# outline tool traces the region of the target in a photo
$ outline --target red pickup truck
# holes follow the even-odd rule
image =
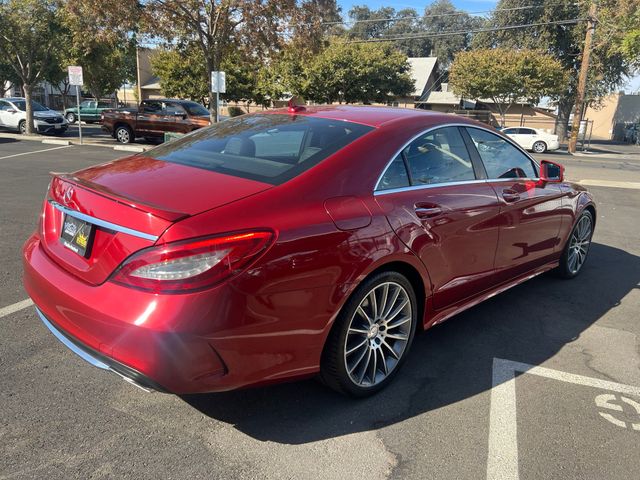
[[[141,137],[151,140],[163,139],[165,132],[180,133],[184,134],[203,127],[210,125],[210,112],[202,105],[192,101],[171,99],[160,99],[158,100],[146,100],[141,103],[138,109],[131,109],[123,108],[115,110],[104,110],[101,115],[102,129],[107,132],[119,142],[125,144],[134,142],[136,138]]]

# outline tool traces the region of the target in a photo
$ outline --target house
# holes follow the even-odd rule
[[[599,106],[592,107],[588,107],[583,118],[594,123],[591,133],[593,139],[623,141],[625,128],[630,125],[640,123],[640,93],[630,94],[620,92],[608,96],[604,98]]]

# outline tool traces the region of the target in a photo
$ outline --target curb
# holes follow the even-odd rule
[[[118,151],[135,152],[139,153],[143,152],[147,150],[148,149],[142,146],[134,146],[118,145],[113,147],[114,150]]]

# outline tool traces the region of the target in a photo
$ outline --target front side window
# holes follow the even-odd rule
[[[373,129],[369,126],[338,120],[310,117],[302,115],[264,114],[236,117],[199,130],[191,134],[155,148],[148,152],[149,156],[160,160],[192,166],[234,176],[278,185],[304,172]]]
[[[472,180],[476,179],[472,162],[462,137],[457,127],[446,127],[429,132],[415,140],[402,151],[407,161],[412,185],[433,184]]]
[[[534,164],[529,157],[503,138],[496,135],[485,130],[467,127],[467,130],[473,141],[485,167],[489,179],[514,178],[537,178],[537,170]]]

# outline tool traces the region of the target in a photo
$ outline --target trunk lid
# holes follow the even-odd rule
[[[241,199],[268,189],[271,185],[141,156],[134,156],[70,174],[54,174],[41,221],[40,231],[43,246],[51,258],[68,271],[87,282],[96,285],[104,282],[125,259],[136,251],[153,245],[170,225],[182,219]],[[66,215],[91,223],[93,232],[89,248],[84,256],[66,247],[61,238]]]

